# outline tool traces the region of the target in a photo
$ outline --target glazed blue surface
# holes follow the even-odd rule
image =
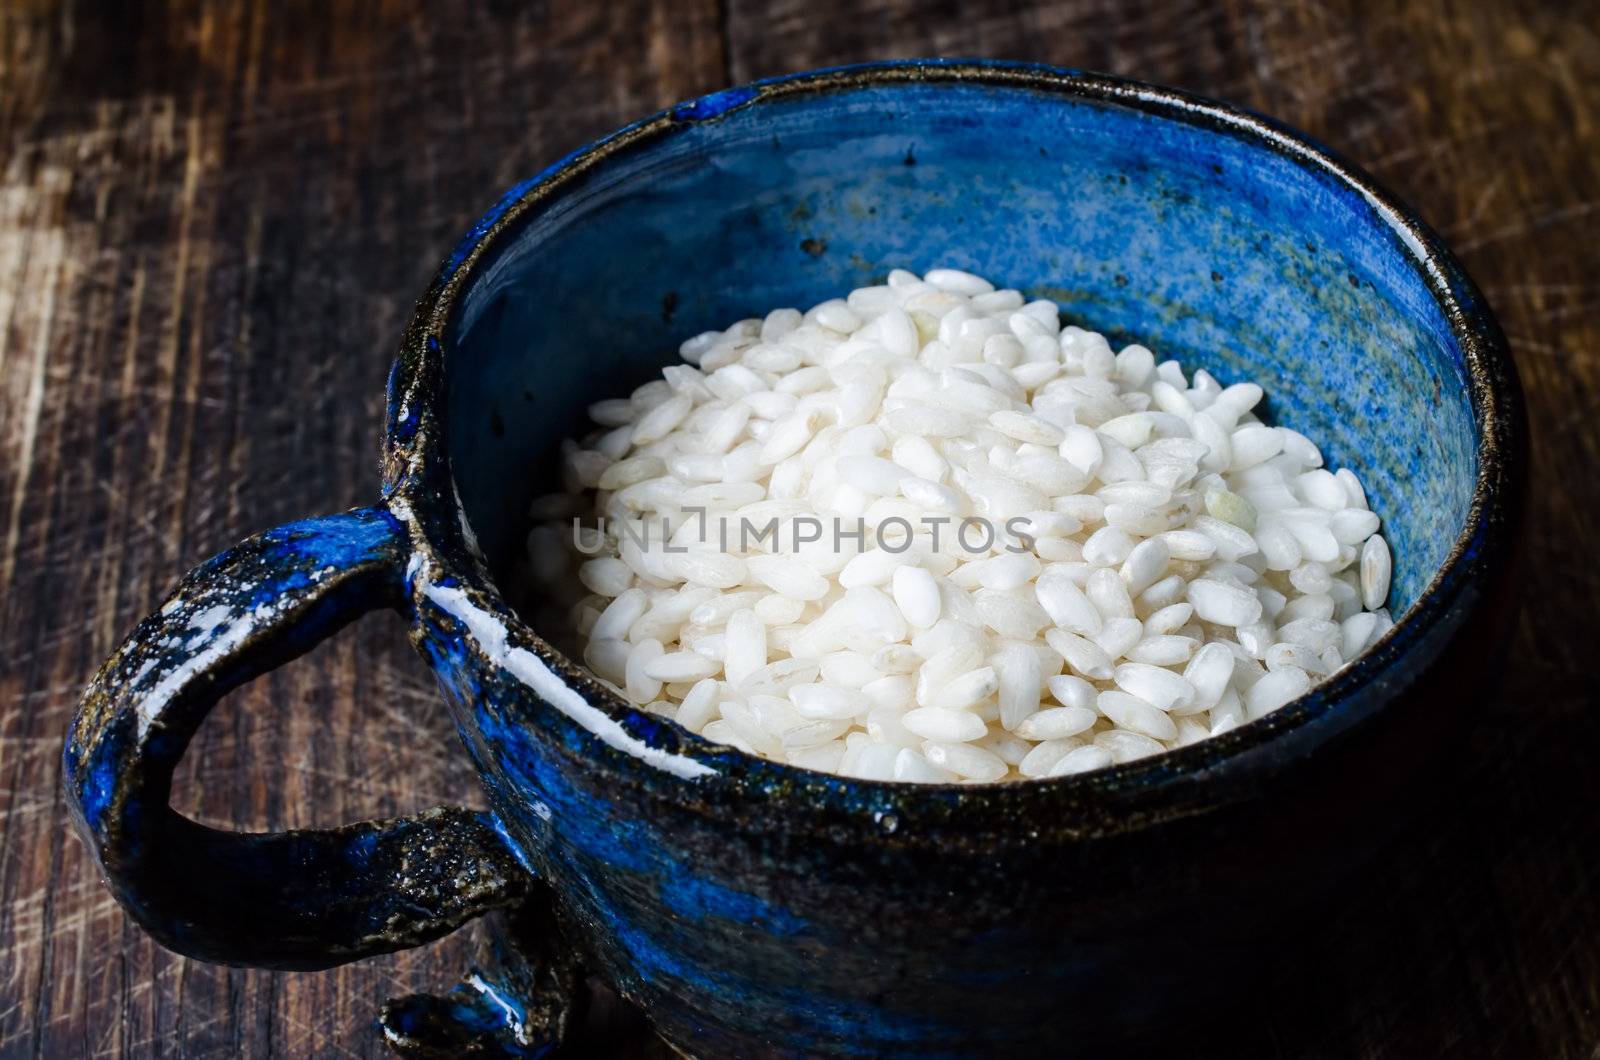
[[[1359,192],[1266,146],[1099,101],[942,84],[886,86],[738,108],[628,152],[504,243],[463,305],[452,386],[454,473],[481,540],[493,555],[519,536],[522,493],[505,486],[525,468],[550,464],[560,426],[578,434],[587,402],[622,393],[673,361],[681,339],[778,306],[806,306],[883,279],[890,268],[960,267],[1060,303],[1066,319],[1212,372],[1225,383],[1251,378],[1265,386],[1271,416],[1317,440],[1331,463],[1358,471],[1395,552],[1394,613],[1415,600],[1465,526],[1475,470],[1475,435],[1461,349],[1430,293],[1422,267]],[[497,408],[509,431],[498,438],[485,408]],[[531,403],[519,398],[537,380]]]
[[[1415,603],[1459,539],[1471,555],[1482,540],[1467,532],[1482,439],[1461,332],[1439,302],[1440,282],[1471,306],[1470,286],[1417,254],[1417,238],[1364,189],[1261,136],[1230,136],[1184,112],[1156,115],[1127,99],[1065,99],[1051,91],[943,83],[852,86],[823,96],[722,97],[672,111],[682,121],[569,180],[558,197],[528,210],[478,262],[445,341],[450,469],[477,538],[498,562],[521,547],[526,499],[547,485],[525,470],[553,467],[557,440],[586,430],[583,407],[653,377],[684,337],[783,305],[807,306],[903,268],[956,265],[1058,302],[1066,317],[1232,381],[1251,378],[1267,387],[1269,415],[1317,440],[1332,464],[1358,470],[1395,551],[1394,611]],[[610,756],[580,730],[519,714],[526,688],[450,681],[483,744],[480,767],[508,789],[495,805],[533,837],[544,873],[575,883],[567,893],[611,975],[637,999],[698,997],[712,1019],[677,1027],[674,1040],[719,1044],[757,1040],[786,1012],[785,1051],[976,1051],[978,1044],[1028,1051],[1054,1036],[1082,1035],[1083,1014],[1050,999],[1091,996],[1138,952],[1166,970],[1136,972],[1147,992],[1104,1001],[1107,1027],[1162,1009],[1160,982],[1183,983],[1183,955],[1127,944],[1122,920],[1087,919],[1046,940],[1008,904],[960,917],[941,907],[941,895],[1015,886],[1014,872],[1032,857],[1044,872],[1065,872],[1083,853],[1074,845],[996,843],[972,861],[942,857],[893,889],[897,904],[928,909],[953,930],[938,943],[920,918],[878,928],[828,907],[872,874],[905,872],[892,856],[797,858],[735,827],[687,859],[682,834],[715,829],[670,806],[625,805],[581,783],[580,763]],[[1309,698],[1304,726],[1230,765],[1257,784],[1382,710],[1459,637],[1456,623],[1415,626],[1389,677]],[[897,820],[922,839],[937,832],[940,800],[951,818],[969,819],[953,795],[926,791],[907,801],[887,787],[728,764],[775,799],[798,787],[867,821]],[[1237,915],[1171,896],[1137,875],[1121,881],[1156,909],[1183,908],[1209,922],[1174,932],[1189,948],[1223,950],[1242,928]],[[1145,785],[1176,803],[1188,767],[1158,758],[1122,784],[1131,809]],[[1114,858],[1088,858],[1094,880],[1056,893],[1103,898],[1121,875]],[[630,730],[658,745],[691,748],[650,718],[624,711]],[[792,959],[796,939],[835,957],[826,969]],[[1481,584],[1452,585],[1456,620],[1475,604]],[[706,894],[698,916],[682,902],[685,878]],[[881,930],[882,953],[861,957],[860,933]],[[1148,839],[1179,850],[1190,839],[1181,832]],[[1040,810],[1019,800],[1014,819],[1036,820]],[[769,865],[750,895],[749,863]],[[527,813],[527,791],[549,812]]]
[[[304,652],[364,612],[401,603],[405,529],[387,510],[370,508],[301,521],[263,532],[193,569],[157,612],[141,624],[91,683],[64,749],[63,773],[74,815],[118,897],[150,932],[171,947],[212,960],[290,967],[322,967],[420,942],[523,893],[527,879],[495,821],[470,811],[438,809],[403,818],[331,829],[248,835],[205,828],[178,816],[166,803],[172,772],[199,723],[227,691]]]
[[[698,1055],[859,1056],[1089,1055],[1160,1030],[1180,1003],[1210,1004],[1298,903],[1313,901],[1401,815],[1441,753],[1440,715],[1456,720],[1491,663],[1519,494],[1523,438],[1518,387],[1501,338],[1470,283],[1427,230],[1358,174],[1268,122],[1171,92],[1090,75],[1003,64],[924,62],[802,75],[692,100],[573,153],[505,195],[448,257],[412,319],[390,382],[381,506],[264,533],[196,570],[100,671],[67,744],[67,791],[119,899],[168,946],[213,959],[287,967],[319,966],[422,941],[490,908],[516,907],[516,923],[494,925],[498,966],[445,995],[392,1002],[381,1025],[398,1049],[542,1056],[558,1038],[583,970],[599,974],[642,1008],[675,1046]],[[508,605],[493,580],[521,548],[527,500],[588,405],[653,376],[685,336],[781,305],[807,305],[902,268],[966,267],[1058,302],[1069,318],[1219,376],[1264,383],[1273,415],[1361,474],[1395,550],[1394,631],[1334,679],[1267,718],[1177,752],[1078,777],[1016,785],[926,786],[859,782],[753,759],[625,706],[547,644]],[[173,763],[215,699],[373,606],[399,606],[438,680],[488,796],[490,814],[447,809],[329,831],[246,838],[197,828],[164,805]],[[215,607],[262,621],[238,638],[179,628]],[[170,676],[182,694],[144,730],[137,718]]]

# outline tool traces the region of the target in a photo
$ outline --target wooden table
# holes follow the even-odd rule
[[[505,187],[592,136],[686,96],[788,70],[887,56],[966,54],[1034,58],[1179,85],[1269,111],[1346,153],[1420,208],[1462,256],[1504,321],[1529,395],[1536,461],[1524,572],[1527,606],[1508,652],[1509,677],[1474,728],[1462,791],[1427,843],[1394,852],[1305,930],[1297,961],[1196,1038],[1196,1048],[1290,1056],[1595,1055],[1600,1042],[1600,710],[1593,667],[1600,638],[1600,576],[1593,561],[1600,474],[1600,36],[1593,6],[1525,0],[1469,0],[1434,9],[1342,0],[1004,3],[695,0],[527,4],[72,3],[15,0],[0,10],[0,829],[0,1054],[7,1056],[381,1055],[369,1024],[384,997],[451,983],[470,950],[470,931],[431,947],[318,974],[272,974],[198,964],[158,949],[111,901],[70,829],[59,790],[60,741],[81,684],[124,632],[190,564],[251,531],[372,497],[383,377],[408,306],[457,234]],[[179,776],[176,803],[204,822],[255,829],[326,825],[473,797],[474,781],[424,670],[390,618],[378,617],[230,698],[205,726]]]

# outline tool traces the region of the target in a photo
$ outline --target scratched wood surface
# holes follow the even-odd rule
[[[251,531],[372,497],[381,386],[406,311],[442,252],[499,190],[596,134],[683,97],[787,70],[879,57],[949,53],[1034,58],[1179,85],[1277,114],[1366,165],[1442,230],[1486,290],[1510,337],[1530,399],[1536,459],[1521,622],[1506,650],[1509,675],[1475,726],[1460,793],[1426,840],[1386,856],[1304,931],[1295,960],[1194,1040],[1196,1047],[1283,1056],[1596,1056],[1600,1041],[1600,698],[1592,663],[1600,633],[1593,514],[1600,501],[1600,45],[1593,6],[1525,0],[1473,0],[1432,7],[1336,0],[1011,3],[895,0],[638,0],[626,3],[63,3],[11,0],[0,11],[0,1056],[369,1056],[382,1052],[368,1025],[385,996],[448,984],[470,952],[470,931],[424,949],[317,974],[267,974],[182,960],[149,942],[108,898],[69,827],[59,792],[59,742],[83,680],[184,568]],[[211,823],[259,829],[325,825],[473,797],[474,783],[424,670],[403,644],[397,620],[377,617],[230,698],[206,724],[179,776],[179,808]]]

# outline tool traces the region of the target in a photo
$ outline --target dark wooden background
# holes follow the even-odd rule
[[[59,792],[59,743],[81,685],[117,640],[187,566],[252,531],[373,496],[382,381],[409,303],[458,233],[508,185],[596,134],[682,98],[763,75],[873,57],[970,54],[1039,59],[1180,85],[1272,112],[1354,158],[1419,208],[1459,252],[1500,313],[1529,394],[1535,457],[1521,624],[1506,650],[1510,677],[1482,706],[1460,792],[1424,842],[1393,851],[1305,929],[1297,960],[1221,1016],[1215,1048],[1288,1056],[1600,1056],[1600,702],[1593,667],[1600,641],[1597,510],[1600,506],[1600,13],[1593,4],[1476,0],[1429,6],[1343,0],[1006,3],[662,0],[621,3],[8,2],[0,8],[0,995],[0,1054],[7,1056],[368,1056],[383,1052],[368,1025],[384,997],[450,983],[470,950],[470,931],[425,949],[313,975],[232,970],[181,959],[148,942],[106,895],[68,824]],[[209,720],[179,776],[179,807],[207,822],[259,829],[332,824],[473,797],[474,781],[424,672],[390,618],[376,618],[233,697]]]

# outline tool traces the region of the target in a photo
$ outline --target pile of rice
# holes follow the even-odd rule
[[[922,277],[906,271],[807,310],[781,309],[684,342],[683,360],[628,396],[591,406],[597,432],[564,450],[564,494],[536,500],[529,559],[542,593],[579,580],[588,593],[571,608],[586,666],[628,700],[719,743],[796,766],[878,780],[970,783],[1061,776],[1127,762],[1218,735],[1278,709],[1347,663],[1389,628],[1390,553],[1355,474],[1325,469],[1318,447],[1298,432],[1257,419],[1262,387],[1193,374],[1135,344],[1114,352],[1101,334],[1061,324],[1057,306],[954,269],[934,269]]]

